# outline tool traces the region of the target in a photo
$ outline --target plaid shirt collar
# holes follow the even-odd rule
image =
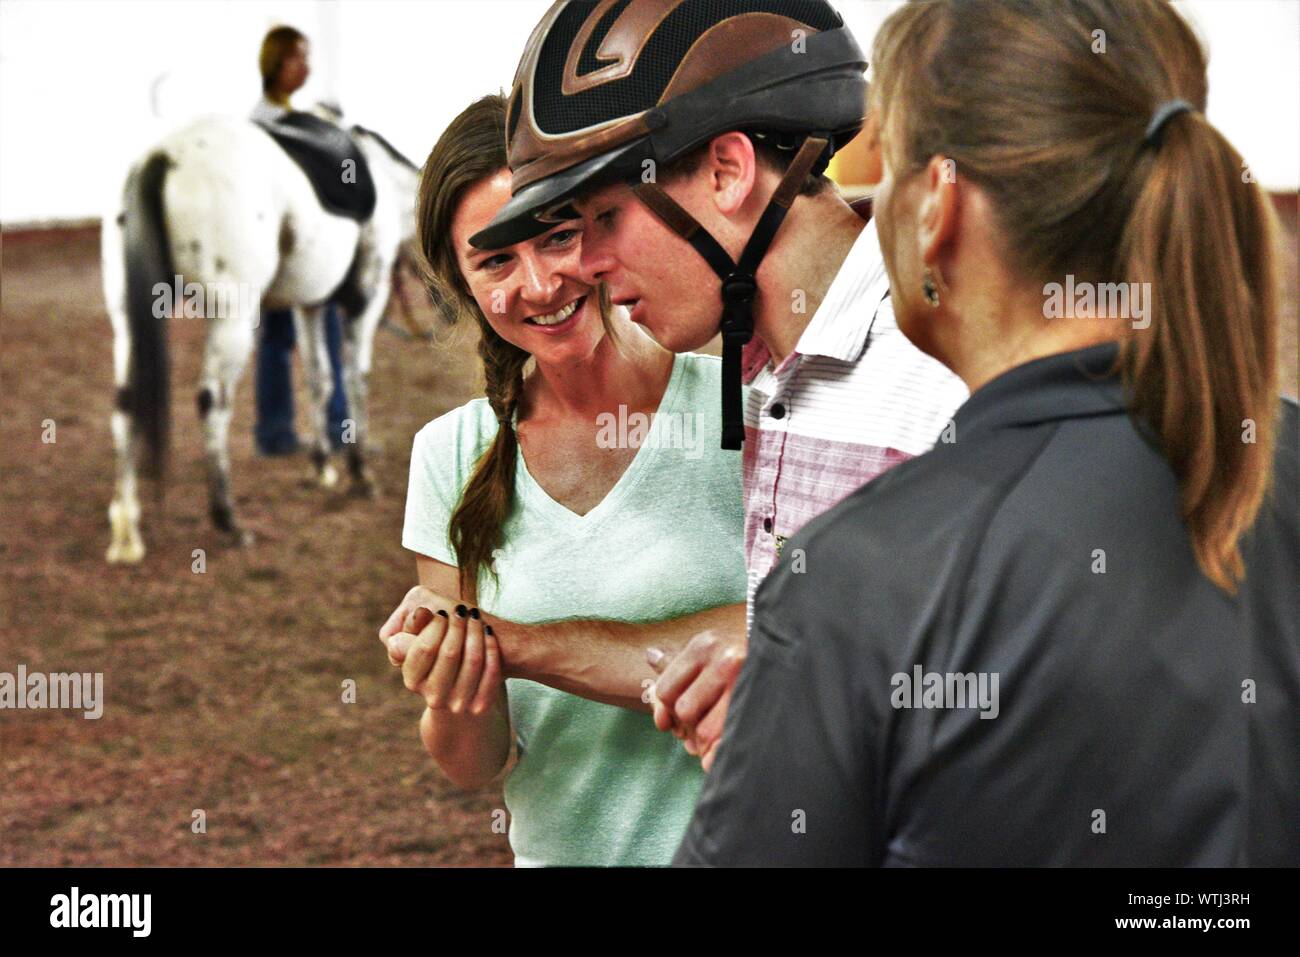
[[[881,311],[876,308],[888,294],[889,284],[874,218],[866,223],[833,280],[816,312],[800,337],[793,354],[785,360],[784,366],[797,356],[816,355],[851,363],[860,359],[866,347],[868,336]],[[755,336],[746,346],[742,354],[742,380],[748,385],[771,361],[771,355],[765,344]],[[870,303],[871,316],[863,316],[863,302]]]

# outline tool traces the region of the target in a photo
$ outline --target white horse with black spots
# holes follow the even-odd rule
[[[144,556],[137,488],[137,457],[147,473],[165,483],[170,417],[167,325],[173,316],[202,316],[209,326],[196,400],[204,429],[212,521],[230,542],[242,544],[252,541],[236,520],[231,492],[228,435],[234,392],[252,349],[260,310],[292,308],[311,399],[311,448],[317,479],[325,487],[336,483],[325,419],[332,381],[323,320],[324,307],[346,281],[359,306],[343,323],[344,380],[352,434],[344,436],[354,489],[373,494],[374,484],[366,464],[367,388],[374,334],[386,307],[395,261],[413,231],[418,169],[377,135],[355,127],[352,134],[371,171],[375,187],[374,213],[365,224],[325,211],[305,173],[263,129],[248,120],[210,116],[164,138],[130,169],[118,208],[103,220],[102,257],[105,294],[114,332],[114,372],[117,395],[111,425],[116,451],[116,488],[108,511],[112,536],[106,559],[112,563],[138,563]]]

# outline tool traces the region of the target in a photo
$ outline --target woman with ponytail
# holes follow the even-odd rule
[[[959,374],[973,393],[932,450],[867,485],[787,544],[805,550],[806,574],[781,566],[762,586],[722,748],[677,859],[681,863],[1217,866],[1300,865],[1300,638],[1296,403],[1279,399],[1277,238],[1272,208],[1235,149],[1205,117],[1206,56],[1187,22],[1164,0],[925,0],[897,10],[875,38],[869,114],[885,170],[874,203],[899,326],[912,342]],[[791,833],[791,807],[806,815],[805,833]]]
[[[477,324],[486,395],[431,421],[414,439],[403,545],[415,553],[426,608],[382,633],[408,688],[423,698],[422,741],[445,773],[461,787],[482,787],[505,769],[512,749],[519,755],[505,782],[512,848],[520,865],[667,865],[690,816],[703,776],[699,762],[653,725],[647,688],[655,678],[642,649],[625,641],[616,657],[609,648],[616,626],[719,614],[742,615],[745,595],[740,474],[735,458],[720,450],[720,422],[714,412],[721,372],[718,358],[668,352],[579,276],[580,223],[561,223],[508,248],[482,251],[467,243],[509,199],[504,98],[490,95],[469,106],[443,133],[424,166],[417,201],[417,233],[428,281],[459,318]],[[603,645],[585,631],[546,630],[550,621],[604,621]],[[523,648],[548,642],[565,645],[543,665]]]

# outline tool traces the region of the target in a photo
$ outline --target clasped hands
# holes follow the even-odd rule
[[[407,600],[421,591],[420,601],[408,609],[405,600],[380,630],[380,638],[388,650],[389,662],[402,669],[405,687],[423,698],[429,711],[443,711],[475,717],[485,714],[499,698],[503,684],[503,667],[499,643],[491,625],[484,620],[478,609],[446,601],[427,589],[418,587],[407,594]]]
[[[422,695],[431,709],[445,708],[455,713],[482,714],[495,700],[507,666],[492,625],[476,611],[421,585],[411,589],[378,632],[393,666],[401,667],[407,688]],[[709,629],[694,636],[676,653],[657,647],[646,648],[645,659],[658,676],[648,695],[656,727],[679,737],[688,753],[699,757],[706,772],[716,759],[732,688],[745,659],[744,639]]]

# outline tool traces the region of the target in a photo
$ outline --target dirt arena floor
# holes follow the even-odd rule
[[[236,506],[259,540],[252,549],[222,549],[208,522],[200,430],[193,397],[204,333],[202,321],[173,321],[173,474],[163,513],[145,498],[146,561],[134,569],[104,563],[113,460],[107,423],[112,401],[111,335],[100,288],[97,235],[52,241],[6,242],[3,251],[0,447],[3,451],[0,670],[103,672],[106,705],[99,721],[61,712],[6,711],[0,719],[0,865],[507,865],[512,859],[505,835],[493,832],[492,810],[504,807],[499,789],[465,793],[443,779],[417,739],[420,702],[403,688],[375,633],[414,578],[413,559],[400,546],[410,440],[422,423],[467,399],[476,387],[472,345],[460,331],[436,347],[379,330],[376,341],[372,414],[384,452],[376,468],[385,495],[373,502],[310,486],[307,457],[255,457],[252,440],[252,369],[240,384],[231,441]],[[301,369],[297,369],[299,436],[306,435]],[[206,811],[207,834],[192,833],[194,810]],[[206,573],[191,571],[196,547],[206,551]],[[356,704],[341,702],[346,679],[356,682]],[[45,419],[55,421],[55,443],[41,443]]]
[[[387,662],[375,630],[414,579],[413,560],[399,547],[411,436],[424,422],[474,395],[477,379],[470,330],[446,333],[437,345],[408,341],[381,329],[376,340],[372,415],[384,452],[376,467],[385,495],[371,502],[312,487],[306,457],[263,459],[253,454],[251,368],[240,385],[231,443],[236,503],[259,543],[246,550],[223,550],[208,524],[200,435],[193,397],[204,330],[201,321],[172,322],[174,470],[164,512],[145,499],[144,535],[150,553],[136,569],[104,563],[113,462],[107,422],[112,400],[110,332],[100,289],[97,234],[86,232],[5,239],[0,327],[0,671],[103,672],[106,706],[99,721],[66,712],[5,711],[0,717],[0,865],[507,865],[512,861],[505,835],[493,831],[493,810],[504,806],[498,789],[465,793],[444,780],[417,741],[419,705]],[[1288,294],[1284,316],[1284,389],[1296,394],[1296,206],[1286,206]],[[195,548],[206,551],[206,573],[192,572]],[[355,680],[356,703],[343,704],[343,682]],[[192,832],[195,810],[206,815],[206,834]],[[45,419],[55,422],[54,443],[42,443]],[[300,433],[306,403],[297,374]]]

